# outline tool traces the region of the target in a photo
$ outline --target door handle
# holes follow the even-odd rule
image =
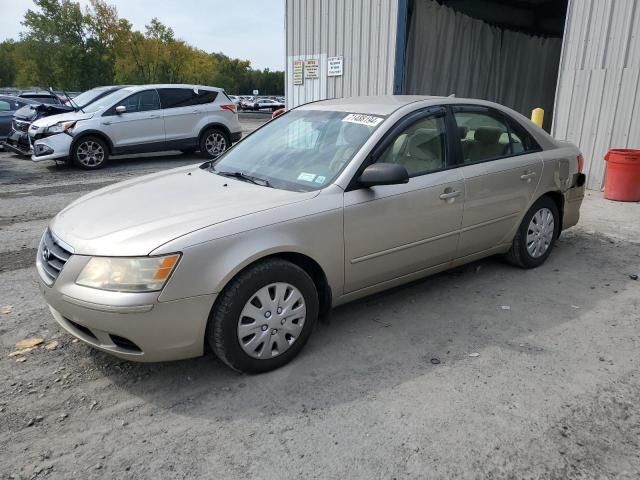
[[[454,191],[445,192],[440,195],[439,198],[443,200],[446,200],[458,197],[461,193],[461,191],[457,191],[453,190]]]
[[[529,173],[525,173],[520,176],[520,179],[524,181],[530,180],[532,178],[536,176],[536,172],[531,172]]]
[[[109,121],[105,121],[101,123],[104,125],[110,125],[113,123]]]

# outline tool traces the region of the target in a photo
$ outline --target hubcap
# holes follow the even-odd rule
[[[262,359],[273,358],[287,351],[301,335],[306,317],[306,304],[303,296],[297,288],[287,283],[273,283],[262,288],[253,294],[245,305],[240,315],[237,332],[240,345],[244,352],[253,358]]]
[[[542,208],[535,213],[531,219],[527,232],[527,250],[530,256],[534,258],[539,258],[548,250],[553,240],[554,230],[554,217],[552,212],[547,208]]]
[[[217,157],[223,153],[227,148],[227,142],[225,137],[221,133],[215,132],[207,136],[205,143],[205,147],[208,154],[213,157]]]
[[[80,144],[77,149],[77,158],[80,163],[86,166],[95,166],[99,165],[104,161],[105,153],[103,147],[95,141],[85,141]]]

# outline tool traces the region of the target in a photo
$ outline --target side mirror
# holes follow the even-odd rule
[[[408,172],[404,166],[392,163],[374,163],[366,168],[362,173],[359,179],[359,184],[364,187],[370,187],[378,185],[386,185],[405,184],[409,182],[409,177]]]
[[[127,109],[126,106],[120,105],[115,108],[115,112],[118,114],[121,114],[126,113]]]

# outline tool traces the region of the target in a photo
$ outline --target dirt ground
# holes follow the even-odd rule
[[[307,479],[355,479],[456,478],[519,479],[534,478],[634,479],[640,477],[640,282],[630,277],[640,273],[640,204],[610,203],[594,192],[585,201],[580,225],[564,233],[546,265],[526,272],[491,258],[335,309],[329,323],[320,324],[302,354],[285,368],[258,377],[236,374],[211,357],[164,364],[134,364],[100,353],[76,341],[56,325],[39,294],[33,264],[37,244],[49,218],[71,201],[96,188],[134,176],[201,161],[187,156],[119,160],[100,172],[85,172],[22,160],[5,152],[0,157],[0,478]],[[56,349],[39,348],[24,355],[25,362],[9,356],[19,340],[35,336],[59,343]],[[245,120],[247,131],[259,124],[258,120]]]

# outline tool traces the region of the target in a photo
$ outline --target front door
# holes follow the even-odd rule
[[[102,126],[104,131],[113,142],[115,154],[131,153],[161,150],[165,148],[165,129],[158,94],[155,88],[135,93],[121,101],[106,112],[102,119]],[[125,113],[116,113],[116,106],[123,106],[127,109]]]
[[[464,178],[466,192],[461,234],[457,257],[460,258],[487,250],[502,244],[511,242],[514,233],[531,200],[541,176],[543,165],[536,142],[516,122],[494,109],[475,106],[457,106],[453,109],[461,140],[462,164],[459,170]]]
[[[401,121],[392,135],[390,142],[379,153],[373,152],[373,162],[397,163],[406,167],[410,176],[409,184],[356,188],[344,193],[345,271],[345,294],[450,262],[454,257],[458,240],[464,196],[464,182],[458,169],[449,169],[450,151],[446,130],[446,117],[443,109],[412,115],[410,119]]]

